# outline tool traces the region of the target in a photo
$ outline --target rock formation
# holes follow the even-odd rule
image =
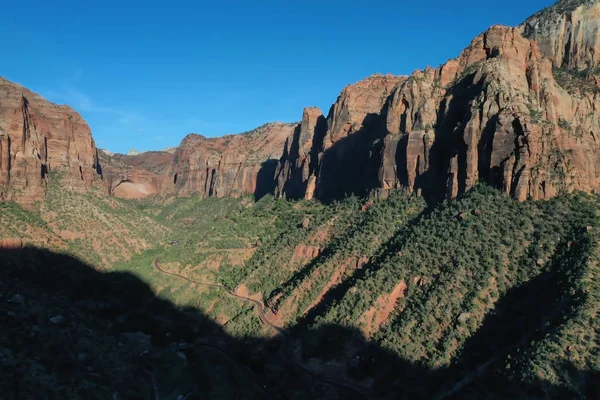
[[[326,120],[318,108],[312,107],[304,110],[301,124],[295,128],[292,136],[285,143],[283,155],[280,160],[275,176],[277,181],[275,195],[280,196],[289,196],[293,198],[305,197],[309,199],[313,198],[316,181],[316,169],[319,164],[318,156],[322,148],[324,136],[327,128]]]
[[[524,22],[520,27],[525,37],[536,40],[541,51],[551,59],[554,67],[576,70],[592,69],[597,67],[600,62],[600,34],[599,30],[600,18],[600,3],[593,0],[561,0],[554,5],[538,12]]]
[[[169,173],[173,164],[173,154],[164,151],[158,152],[149,152],[141,153],[137,155],[109,154],[101,150],[99,152],[107,192],[112,195],[122,198],[137,199],[165,192],[171,188],[169,184],[170,180]]]
[[[20,249],[24,247],[23,239],[19,238],[8,238],[6,239],[1,239],[0,242],[0,249]]]
[[[84,189],[99,181],[100,175],[97,152],[89,127],[79,114],[69,107],[52,104],[36,94],[3,78],[0,78],[0,200],[14,200],[24,204],[29,204],[44,197],[48,173],[59,170],[64,173],[65,184],[78,189]]]
[[[435,69],[427,68],[408,77],[376,76],[345,88],[327,117],[327,132],[324,140],[316,133],[312,140],[302,137],[302,149],[317,148],[317,155],[310,155],[316,176],[313,180],[302,166],[306,157],[294,155],[292,149],[286,149],[282,158],[276,192],[282,196],[311,198],[313,190],[297,192],[299,175],[302,182],[314,182],[316,196],[323,199],[376,189],[407,188],[432,198],[455,197],[483,180],[520,200],[550,198],[562,191],[581,190],[594,193],[600,189],[600,158],[596,141],[599,130],[600,87],[594,73],[598,65],[595,54],[600,16],[598,2],[578,4],[564,1],[528,20],[519,28],[496,26],[475,38],[460,56]],[[309,132],[306,112],[301,131]]]
[[[550,198],[563,191],[597,192],[600,188],[600,159],[597,142],[600,131],[600,43],[600,1],[563,0],[531,17],[517,28],[495,26],[480,35],[456,58],[439,67],[418,70],[409,76],[374,75],[344,89],[325,117],[318,108],[305,108],[300,124],[269,123],[249,133],[215,138],[189,134],[174,152],[154,152],[131,155],[103,155],[102,161],[107,191],[115,196],[137,198],[152,194],[212,197],[275,194],[282,197],[330,200],[352,193],[364,194],[377,189],[383,196],[391,188],[406,188],[432,199],[453,198],[483,181],[520,200]],[[0,80],[0,199],[40,200],[49,170],[64,167],[74,187],[90,185],[101,169],[89,129],[81,117],[66,106],[54,106],[20,86]]]
[[[292,137],[298,126],[297,124],[272,123],[267,124],[247,133],[216,138],[208,138],[195,134],[191,134],[184,138],[179,147],[156,152],[145,152],[134,155],[115,154],[104,151],[99,151],[107,192],[117,197],[126,198],[142,198],[152,194],[211,197],[239,197],[245,195],[254,195],[258,198],[265,194],[273,192],[275,171],[286,141]]]
[[[296,128],[296,124],[273,123],[264,125],[248,133],[237,135],[230,135],[219,138],[207,138],[201,135],[191,134],[186,137],[174,154],[174,165],[171,173],[173,185],[170,191],[183,196],[198,194],[202,197],[237,197],[247,194],[254,194],[257,198],[273,191],[275,170],[285,142]]]
[[[293,198],[302,197],[310,199],[314,196],[324,199],[341,196],[347,193],[367,191],[374,188],[379,167],[376,154],[381,151],[381,133],[385,120],[382,110],[387,103],[390,93],[398,83],[404,81],[406,77],[375,75],[345,88],[332,107],[326,120],[317,108],[305,109],[300,127],[284,151],[278,170],[276,194]]]

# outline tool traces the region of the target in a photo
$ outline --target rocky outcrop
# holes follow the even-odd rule
[[[599,104],[595,94],[581,96],[568,93],[554,79],[551,60],[541,52],[536,42],[523,38],[519,29],[496,26],[476,38],[460,57],[435,70],[431,69],[416,73],[396,87],[387,112],[387,134],[383,154],[379,185],[383,189],[402,186],[438,197],[444,193],[451,198],[463,193],[480,181],[486,182],[521,200],[553,197],[562,190],[596,191],[599,186],[600,159],[598,154],[595,135],[599,128],[597,118],[591,118]]]
[[[595,49],[598,30],[593,28],[600,20],[597,2],[581,4],[561,2],[548,12],[533,17],[519,28],[496,26],[475,38],[460,56],[435,69],[427,68],[408,77],[375,76],[345,89],[332,108],[327,119],[327,130],[323,141],[317,133],[311,141],[304,135],[301,149],[318,148],[318,155],[309,157],[316,166],[306,169],[306,156],[294,156],[292,146],[283,153],[277,189],[279,195],[310,198],[306,191],[294,189],[308,187],[320,198],[325,200],[347,194],[404,187],[433,199],[456,197],[480,182],[487,182],[520,200],[550,198],[562,191],[581,190],[594,193],[600,189],[600,156],[597,143],[599,129],[600,89],[595,82],[600,82],[588,69],[597,66]],[[575,26],[559,32],[554,29],[556,18]],[[556,67],[572,72],[568,81],[556,73]],[[308,120],[306,113],[300,130],[310,135]],[[559,44],[570,41],[572,45],[561,54]],[[588,76],[576,71],[587,68]],[[309,185],[312,175],[315,188]],[[541,43],[531,39],[540,36]],[[572,39],[564,38],[567,31]]]
[[[159,175],[169,173],[172,166],[174,157],[173,152],[163,151],[151,151],[133,155],[113,154],[111,158],[113,160],[135,168],[140,168]]]
[[[103,170],[107,192],[120,197],[138,198],[154,194],[210,197],[237,197],[248,194],[259,196],[272,192],[281,197],[329,200],[352,194],[365,194],[376,189],[382,195],[392,188],[406,188],[432,199],[453,198],[483,181],[520,200],[550,198],[563,191],[597,192],[600,188],[600,158],[597,141],[600,130],[600,70],[598,36],[600,32],[600,1],[563,0],[533,16],[516,28],[496,26],[476,37],[460,56],[439,67],[415,71],[411,76],[374,75],[344,89],[325,117],[318,108],[305,108],[300,124],[272,123],[245,134],[211,138],[189,134],[174,153],[162,152],[105,156],[100,164],[86,123],[68,107],[52,105],[20,86],[0,80],[0,199],[39,200],[43,195],[48,172],[63,166],[73,187],[88,187]]]
[[[344,89],[332,107],[327,119],[327,129],[320,158],[320,163],[317,175],[315,192],[317,197],[326,200],[344,196],[351,193],[363,194],[375,188],[379,169],[381,148],[384,135],[383,129],[390,95],[396,85],[406,80],[406,77],[374,75]]]
[[[100,169],[97,157],[97,151],[88,126],[79,114],[69,107],[52,104],[36,94],[3,78],[0,78],[0,200],[14,200],[24,204],[29,204],[44,197],[48,174],[54,171],[62,171],[64,184],[76,189],[85,189],[100,181]]]
[[[109,194],[122,198],[137,199],[162,193],[171,187],[171,179],[169,174],[173,164],[173,154],[168,152],[147,152],[136,155],[110,154],[101,150],[99,152],[106,188]]]
[[[23,240],[20,238],[9,238],[5,239],[1,239],[0,242],[0,249],[20,249],[24,247]]]
[[[294,250],[293,255],[290,261],[290,264],[301,262],[306,262],[311,260],[320,255],[323,250],[320,246],[308,245],[297,245]]]
[[[238,135],[230,135],[218,138],[207,138],[201,135],[191,134],[186,137],[174,154],[174,164],[171,172],[172,186],[165,192],[173,192],[183,196],[197,194],[203,197],[238,197],[248,194],[254,194],[257,198],[273,191],[277,163],[285,144],[296,128],[298,124],[270,123],[262,126],[253,131]]]
[[[319,154],[323,149],[323,141],[327,128],[326,120],[321,111],[315,107],[311,107],[304,110],[301,123],[294,131],[292,136],[286,142],[283,155],[280,159],[275,176],[277,181],[275,192],[277,196],[288,196],[292,198],[305,198],[309,199],[313,197],[316,184],[316,173],[319,162]]]
[[[555,4],[535,14],[524,22],[520,27],[525,37],[536,40],[541,51],[551,59],[554,67],[576,70],[594,69],[600,65],[600,3],[593,0],[561,0]]]
[[[394,87],[407,78],[388,75],[375,75],[357,83],[346,87],[333,105],[326,120],[318,109],[310,108],[305,110],[300,128],[286,148],[280,162],[276,194],[294,198],[311,198],[315,196],[322,199],[327,199],[353,192],[363,192],[369,190],[375,183],[379,166],[377,153],[381,151],[381,141],[385,119],[385,106]]]

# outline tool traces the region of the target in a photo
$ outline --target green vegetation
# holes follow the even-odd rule
[[[562,118],[559,118],[558,125],[563,129],[567,130],[571,130],[571,126],[569,122]]]
[[[598,75],[600,72],[598,69],[587,69],[580,71],[573,70],[565,68],[553,68],[553,76],[557,83],[564,89],[571,94],[590,93],[596,94],[600,92],[600,88],[589,78],[593,75]]]
[[[385,346],[411,360],[435,367],[449,364],[457,355],[467,339],[477,331],[485,317],[510,288],[524,284],[540,274],[551,259],[560,243],[573,240],[574,231],[596,223],[595,204],[589,200],[576,197],[536,203],[518,203],[486,190],[473,192],[460,201],[443,206],[435,210],[412,229],[407,238],[399,238],[394,250],[400,251],[384,259],[369,278],[356,282],[354,291],[343,299],[324,319],[349,323],[362,311],[360,306],[349,309],[350,304],[364,304],[364,297],[379,293],[387,293],[400,278],[409,283],[408,293],[389,322],[375,337]],[[411,284],[417,276],[430,282],[423,286]],[[466,216],[463,220],[455,217],[461,212]],[[476,216],[471,213],[476,209],[480,214]]]
[[[93,265],[106,268],[110,268],[116,263],[130,257],[141,250],[153,247],[164,240],[169,229],[155,221],[153,217],[144,213],[137,204],[119,199],[106,197],[103,193],[92,192],[82,193],[64,188],[62,175],[59,171],[50,173],[45,201],[40,204],[40,213],[45,222],[59,239],[64,242],[67,252]]]
[[[549,324],[544,336],[524,342],[531,334],[507,323],[516,342],[506,346],[490,344],[496,352],[487,360],[502,364],[515,380],[540,380],[556,384],[570,382],[575,389],[578,381],[560,364],[568,362],[557,348],[573,342],[571,335],[577,334],[583,342],[569,359],[581,369],[600,369],[600,360],[592,338],[598,336],[589,325],[598,306],[597,296],[587,297],[582,293],[597,293],[589,277],[595,273],[595,238],[597,226],[597,198],[581,194],[564,195],[550,201],[517,202],[488,187],[480,186],[460,199],[442,203],[428,210],[422,199],[400,192],[393,192],[387,200],[370,200],[352,197],[328,206],[313,202],[288,202],[268,197],[253,205],[249,200],[179,199],[156,214],[159,221],[170,224],[178,241],[185,237],[194,237],[193,251],[187,247],[165,246],[134,262],[146,265],[153,281],[164,283],[165,278],[151,271],[149,265],[156,254],[187,275],[213,282],[219,281],[232,288],[244,285],[250,294],[258,293],[303,340],[307,354],[323,359],[343,357],[357,343],[348,339],[347,345],[319,347],[316,351],[313,343],[328,343],[325,337],[316,338],[308,332],[325,332],[332,325],[368,332],[370,339],[401,359],[432,370],[466,364],[477,358],[470,353],[478,333],[498,308],[512,309],[506,299],[523,296],[523,301],[530,301],[520,288],[539,285],[568,273],[567,284],[556,289],[543,312]],[[219,299],[218,291],[189,292],[185,295],[168,290],[168,299],[202,307],[214,319],[224,318],[227,332],[238,337],[265,334],[252,310],[241,302]],[[234,266],[224,258],[217,268],[201,272],[190,267],[196,262],[203,263],[219,249],[218,243],[231,243],[229,250],[239,250],[243,245],[254,252],[243,262]],[[404,281],[407,287],[383,321],[374,324],[374,315],[386,308],[385,298]],[[564,310],[568,322],[556,320],[550,306],[558,301],[557,311]],[[565,293],[580,293],[579,297],[565,298]],[[319,249],[305,254],[302,248]]]
[[[373,383],[373,391],[383,394],[408,382],[415,385],[415,396],[429,397],[436,393],[455,390],[456,376],[476,376],[461,393],[466,396],[494,386],[501,375],[507,392],[518,398],[525,383],[541,387],[546,393],[582,395],[588,380],[586,371],[600,371],[600,348],[598,344],[600,297],[598,282],[598,197],[579,193],[561,195],[553,200],[518,202],[482,184],[458,199],[427,207],[423,199],[402,191],[391,191],[385,199],[352,197],[327,205],[312,201],[287,201],[267,196],[255,203],[252,199],[151,198],[135,202],[48,188],[48,199],[31,212],[9,202],[1,206],[4,234],[14,236],[44,232],[62,250],[114,273],[131,275],[145,283],[156,298],[181,310],[196,310],[230,337],[243,343],[273,335],[273,331],[262,325],[250,303],[226,296],[221,289],[192,284],[157,271],[152,264],[158,257],[161,267],[199,282],[218,282],[238,292],[261,299],[278,314],[268,313],[268,318],[293,332],[301,359],[310,365],[340,364],[338,376]],[[391,368],[373,368],[351,362],[356,355]],[[395,375],[388,371],[401,367],[412,373]],[[272,356],[279,346],[269,345]]]
[[[9,237],[15,235],[20,235],[24,233],[19,224],[26,224],[33,228],[37,228],[48,231],[48,227],[45,221],[43,220],[38,212],[34,210],[26,210],[21,206],[11,201],[11,202],[0,203],[0,214],[1,222],[0,227],[2,236]]]
[[[529,104],[527,104],[530,114],[530,117],[533,123],[538,123],[542,120],[543,114],[541,111],[535,109]]]

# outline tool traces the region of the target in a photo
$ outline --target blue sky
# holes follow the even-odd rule
[[[55,102],[72,106],[87,119],[99,147],[121,152],[131,149],[148,150],[176,146],[187,133],[194,132],[214,136],[245,131],[270,121],[298,121],[304,106],[318,106],[326,113],[343,87],[374,73],[408,74],[427,65],[436,66],[457,55],[478,34],[494,24],[516,25],[534,12],[552,4],[552,0],[455,1],[275,0],[154,1],[122,0],[89,1],[73,0],[31,0],[27,2],[3,2],[2,13],[5,17],[0,25],[0,75],[19,83]]]

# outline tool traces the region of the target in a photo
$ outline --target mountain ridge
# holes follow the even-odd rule
[[[80,399],[201,398],[345,399],[450,398],[473,399],[526,398],[600,398],[600,196],[597,192],[599,164],[600,92],[593,29],[597,9],[596,2],[548,18],[536,16],[520,27],[493,26],[475,37],[459,56],[436,68],[427,67],[408,76],[374,75],[345,87],[326,115],[318,107],[306,107],[298,124],[269,123],[247,133],[212,139],[190,133],[173,152],[148,152],[136,155],[110,154],[95,148],[89,128],[76,112],[41,100],[23,88],[0,79],[0,179],[0,194],[9,194],[0,200],[0,326],[7,326],[0,338],[0,393],[9,399],[66,398]],[[523,37],[525,28],[540,41]]]
[[[374,190],[385,196],[390,189],[403,187],[432,199],[453,198],[483,181],[520,200],[550,198],[564,191],[581,190],[594,193],[600,190],[600,153],[596,145],[600,125],[594,117],[600,103],[594,91],[600,91],[599,59],[600,43],[597,25],[600,20],[600,2],[561,1],[533,15],[516,27],[493,26],[475,38],[460,55],[436,68],[427,67],[408,76],[374,74],[344,88],[326,116],[314,107],[307,107],[300,123],[268,123],[248,132],[211,138],[189,133],[173,151],[171,166],[167,168],[159,151],[128,156],[103,155],[104,169],[96,153],[85,163],[97,169],[82,180],[103,179],[106,192],[112,195],[139,198],[154,194],[211,197],[274,194],[284,197],[330,200],[352,193],[362,195]],[[40,183],[30,170],[26,185],[3,178],[5,197],[26,203],[43,198],[44,178]],[[15,153],[4,144],[5,159],[15,165]],[[19,90],[42,105],[42,98],[19,86]],[[9,135],[13,143],[19,140],[18,130]],[[63,106],[38,106],[40,110]]]

